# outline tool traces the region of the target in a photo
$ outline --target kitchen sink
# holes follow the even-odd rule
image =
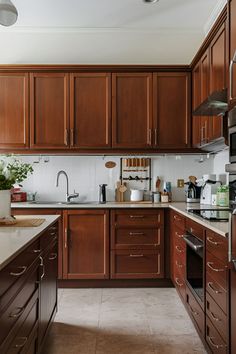
[[[54,205],[52,204],[61,205],[85,205],[98,204],[98,202],[90,201],[73,201],[69,202],[63,201],[33,201],[28,203],[33,204],[43,204]]]

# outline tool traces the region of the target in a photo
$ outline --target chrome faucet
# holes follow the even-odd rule
[[[72,202],[71,201],[71,199],[79,197],[79,193],[75,192],[75,189],[73,194],[69,194],[69,181],[67,173],[63,170],[62,170],[57,173],[56,186],[57,188],[59,185],[59,179],[61,175],[64,175],[66,179],[66,198],[68,203]]]

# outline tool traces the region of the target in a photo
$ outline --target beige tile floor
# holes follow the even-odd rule
[[[156,288],[133,289],[59,289],[59,309],[45,346],[44,354],[143,354],[199,354],[205,352],[197,333],[188,316],[177,294],[175,289]]]

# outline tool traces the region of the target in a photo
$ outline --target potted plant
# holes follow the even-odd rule
[[[27,178],[29,174],[32,174],[34,168],[30,164],[22,162],[20,159],[13,156],[3,156],[0,160],[0,218],[6,218],[10,217],[11,213],[11,188],[16,184],[20,185],[21,182]]]

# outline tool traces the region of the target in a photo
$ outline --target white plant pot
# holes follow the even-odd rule
[[[12,216],[11,215],[11,191],[9,190],[0,190],[0,218],[4,218]]]

